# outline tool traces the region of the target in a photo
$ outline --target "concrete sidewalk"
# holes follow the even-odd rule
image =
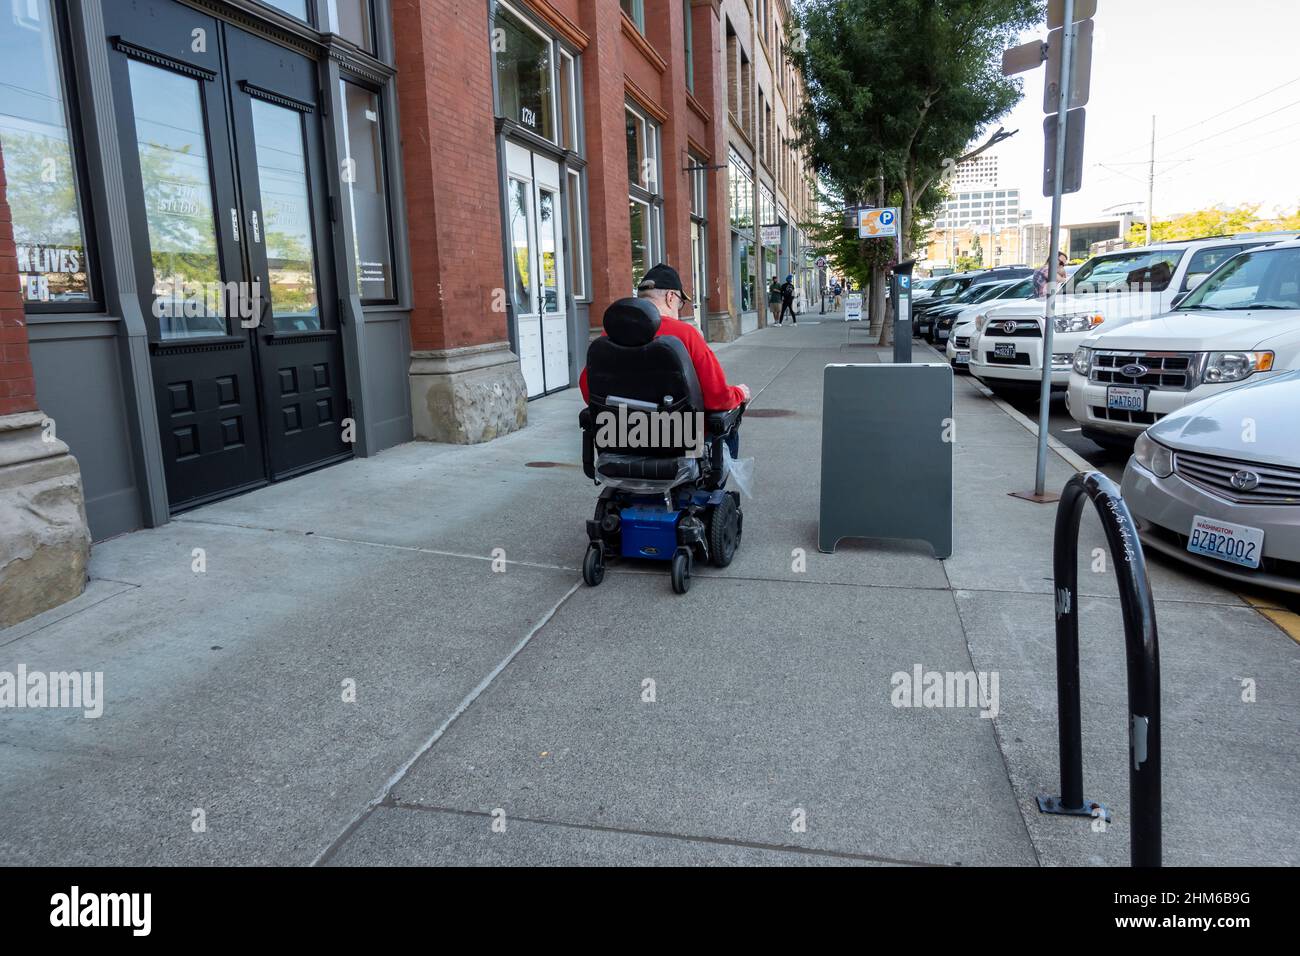
[[[100,719],[60,710],[0,710],[0,863],[667,864],[1126,864],[1128,848],[1124,653],[1114,575],[1087,571],[1102,532],[1090,515],[1082,530],[1085,793],[1116,811],[1110,830],[1037,814],[1035,794],[1058,789],[1050,551],[1053,510],[1006,496],[1033,482],[1034,436],[965,380],[957,381],[956,552],[941,563],[922,544],[845,542],[833,557],[816,552],[822,368],[829,362],[881,360],[863,332],[810,314],[795,327],[766,328],[720,350],[731,380],[751,384],[755,408],[789,413],[746,419],[741,449],[759,460],[743,546],[729,569],[699,568],[689,595],[673,596],[665,568],[613,566],[600,588],[585,588],[578,570],[596,492],[580,472],[576,391],[531,403],[529,428],[481,447],[410,444],[193,512],[167,526],[97,545],[89,590],[79,601],[0,634],[0,671],[103,671],[107,695]],[[1172,864],[1296,864],[1300,838],[1288,811],[1300,784],[1300,646],[1230,591],[1151,558],[1162,640],[1165,860]],[[891,674],[922,670],[999,673],[999,712],[892,707]],[[1074,470],[1054,455],[1049,484],[1058,488]],[[1257,683],[1257,702],[1242,702],[1242,680]]]

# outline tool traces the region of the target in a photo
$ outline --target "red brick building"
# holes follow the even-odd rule
[[[791,131],[801,92],[786,57],[786,0],[139,0],[135,2],[26,0],[0,8],[0,135],[9,211],[0,217],[0,531],[44,513],[45,530],[24,526],[6,539],[28,543],[0,553],[0,591],[45,552],[79,574],[87,531],[95,539],[165,522],[175,513],[412,439],[482,442],[525,426],[529,400],[574,386],[604,309],[659,260],[676,266],[696,298],[693,318],[711,340],[727,340],[761,325],[767,280],[793,273],[803,290],[809,278],[801,226],[812,217],[811,191]],[[52,480],[59,507],[27,507]]]

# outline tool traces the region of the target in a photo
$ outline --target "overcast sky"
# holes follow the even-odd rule
[[[1152,116],[1156,115],[1156,176],[1154,210],[1157,218],[1219,204],[1263,203],[1263,213],[1296,208],[1300,198],[1300,57],[1295,56],[1300,30],[1300,1],[1288,0],[1099,0],[1087,126],[1083,190],[1064,199],[1064,223],[1104,218],[1104,210],[1119,203],[1146,202]],[[1024,100],[1002,123],[1020,134],[998,147],[1001,187],[1020,188],[1022,207],[1033,211],[1033,222],[1049,222],[1051,202],[1042,196],[1044,68],[1024,76]],[[1045,39],[1046,29],[1023,37]]]

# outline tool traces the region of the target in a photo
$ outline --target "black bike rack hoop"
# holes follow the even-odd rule
[[[1156,617],[1142,549],[1132,517],[1115,483],[1099,472],[1076,473],[1065,485],[1056,515],[1053,556],[1054,564],[1061,796],[1038,796],[1041,812],[1077,816],[1110,818],[1104,805],[1083,798],[1079,665],[1078,537],[1084,502],[1091,499],[1100,517],[1118,581],[1125,635],[1127,669],[1131,837],[1130,857],[1133,867],[1161,866],[1161,777],[1159,663]]]

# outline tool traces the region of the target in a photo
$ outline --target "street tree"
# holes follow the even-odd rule
[[[792,18],[791,56],[804,77],[808,99],[796,118],[800,145],[806,149],[815,172],[850,204],[873,204],[894,194],[899,200],[904,257],[912,256],[920,213],[931,211],[939,203],[945,183],[959,164],[975,157],[1011,134],[999,128],[980,145],[969,147],[1014,106],[1021,94],[1021,82],[1001,76],[1000,52],[1018,42],[1020,33],[1043,20],[1042,0],[803,0]],[[874,277],[878,289],[883,278],[879,270]]]

